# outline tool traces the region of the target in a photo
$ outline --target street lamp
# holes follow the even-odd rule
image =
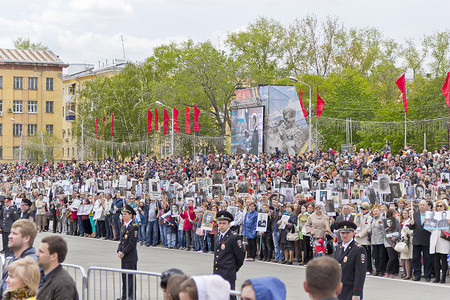
[[[22,165],[22,149],[23,133],[23,123],[22,123],[18,121],[13,118],[10,118],[10,120],[17,123],[21,125],[21,132],[20,141],[19,158],[19,165]]]
[[[68,110],[68,113],[72,113],[77,115],[81,117],[81,122],[82,120],[81,127],[81,162],[84,162],[84,118],[79,114],[71,110]]]
[[[311,151],[312,143],[312,138],[311,127],[312,129],[311,120],[311,86],[308,84],[303,82],[292,76],[289,76],[289,80],[297,82],[305,85],[309,87],[309,130],[308,147],[308,151]]]
[[[172,113],[172,119],[171,124],[172,124],[171,141],[171,154],[173,158],[174,152],[174,130],[173,113],[174,113],[172,108],[164,104],[159,101],[155,101],[156,104],[163,106],[170,109]]]

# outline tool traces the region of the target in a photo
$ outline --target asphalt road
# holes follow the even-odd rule
[[[213,259],[212,254],[206,254],[177,250],[171,250],[160,247],[152,247],[138,246],[138,270],[161,273],[163,271],[173,267],[179,268],[189,275],[199,275],[212,274],[212,265]],[[407,281],[399,279],[389,279],[367,276],[364,291],[364,299],[370,300],[389,299],[401,300],[446,299],[450,299],[450,283],[441,284]],[[68,242],[69,250],[65,263],[80,265],[87,271],[89,267],[93,266],[109,268],[120,268],[120,261],[116,253],[118,242],[109,241],[98,239],[75,237],[63,235]],[[298,266],[290,266],[258,261],[252,262],[246,262],[238,273],[237,288],[247,279],[266,276],[276,276],[285,283],[287,287],[288,299],[309,299],[308,295],[303,289],[303,283],[305,279],[305,268]],[[39,246],[41,239],[50,233],[39,233],[35,242],[35,248]]]

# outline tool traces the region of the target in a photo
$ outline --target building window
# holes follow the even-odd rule
[[[53,125],[52,124],[48,124],[47,126],[46,124],[46,132],[52,134],[53,134]]]
[[[46,101],[46,113],[54,113],[54,104],[53,106],[54,102],[52,101]]]
[[[4,147],[0,146],[0,159],[3,159],[3,148]]]
[[[38,78],[36,77],[29,77],[28,80],[28,89],[31,90],[37,90],[38,88]]]
[[[2,136],[3,135],[2,130],[3,129],[2,126],[4,124],[0,124],[0,136]]]
[[[62,133],[62,137],[64,140],[65,136],[65,131],[63,128]]]
[[[28,101],[28,113],[37,113],[38,107],[38,102],[36,101]]]
[[[13,124],[13,136],[21,136],[22,128],[22,124]]]
[[[23,101],[21,100],[13,100],[13,112],[16,113],[22,113],[23,111]]]
[[[0,76],[0,89],[4,88],[3,87],[3,76]]]
[[[70,155],[70,148],[67,148],[67,157],[71,156]]]
[[[28,136],[35,136],[37,131],[37,124],[28,124]]]
[[[46,90],[49,91],[53,91],[53,78],[46,78]]]
[[[72,157],[74,157],[75,156],[74,147],[72,147]]]
[[[62,148],[62,157],[64,157],[64,148]]]
[[[19,160],[20,152],[20,146],[13,146],[13,159],[17,160],[18,158]]]
[[[14,77],[13,80],[13,88],[16,89],[23,89],[23,77]]]
[[[3,100],[0,100],[0,112],[3,112]]]

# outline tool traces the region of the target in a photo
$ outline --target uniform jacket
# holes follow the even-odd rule
[[[420,211],[416,211],[413,216],[414,222],[413,226],[411,223],[410,227],[413,231],[413,245],[428,246],[430,245],[430,232],[424,229],[422,224],[421,223]]]
[[[368,239],[369,234],[372,230],[371,226],[372,220],[372,218],[369,213],[365,213],[367,214],[361,214],[360,218],[359,219],[359,224],[355,224],[358,226],[357,234],[356,232],[355,238],[356,242],[361,244],[364,245],[370,245],[370,243]]]
[[[351,300],[353,295],[363,297],[363,288],[365,280],[367,268],[367,254],[365,248],[353,240],[344,252],[344,248],[341,244],[336,251],[336,260],[340,263],[342,271],[342,278],[341,280],[343,284],[342,290],[338,298],[341,300]]]
[[[121,233],[120,242],[118,247],[117,252],[123,252],[124,256],[121,261],[133,262],[137,262],[138,259],[136,245],[137,247],[137,241],[139,233],[139,228],[133,221],[127,226],[129,227],[122,226]]]
[[[26,211],[20,211],[19,215],[20,219],[30,219],[30,217],[32,221],[33,219],[33,215],[32,217],[31,210],[29,209]]]
[[[14,222],[19,219],[19,215],[18,215],[16,207],[14,205],[10,205],[8,208],[4,206],[0,213],[0,219],[2,220],[0,226],[3,232],[9,232],[11,231],[11,227]]]
[[[39,290],[36,298],[39,300],[78,300],[79,298],[75,283],[71,276],[63,269],[61,265],[60,265],[54,269],[50,276],[47,280]]]
[[[244,255],[243,244],[241,238],[235,233],[230,230],[224,236],[219,242],[220,232],[215,237],[215,241],[213,274],[216,274],[221,276],[226,280],[231,282],[236,280],[236,274],[242,265],[243,265],[245,253]]]

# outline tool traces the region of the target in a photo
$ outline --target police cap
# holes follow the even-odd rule
[[[217,213],[216,217],[218,221],[224,220],[230,222],[234,220],[234,219],[231,213],[225,210],[222,210]]]
[[[342,221],[337,224],[337,229],[341,232],[353,232],[357,229],[357,225],[354,223],[350,221]]]
[[[130,214],[134,216],[136,215],[136,213],[134,209],[128,204],[127,203],[123,209],[122,208],[122,213],[125,212]]]

